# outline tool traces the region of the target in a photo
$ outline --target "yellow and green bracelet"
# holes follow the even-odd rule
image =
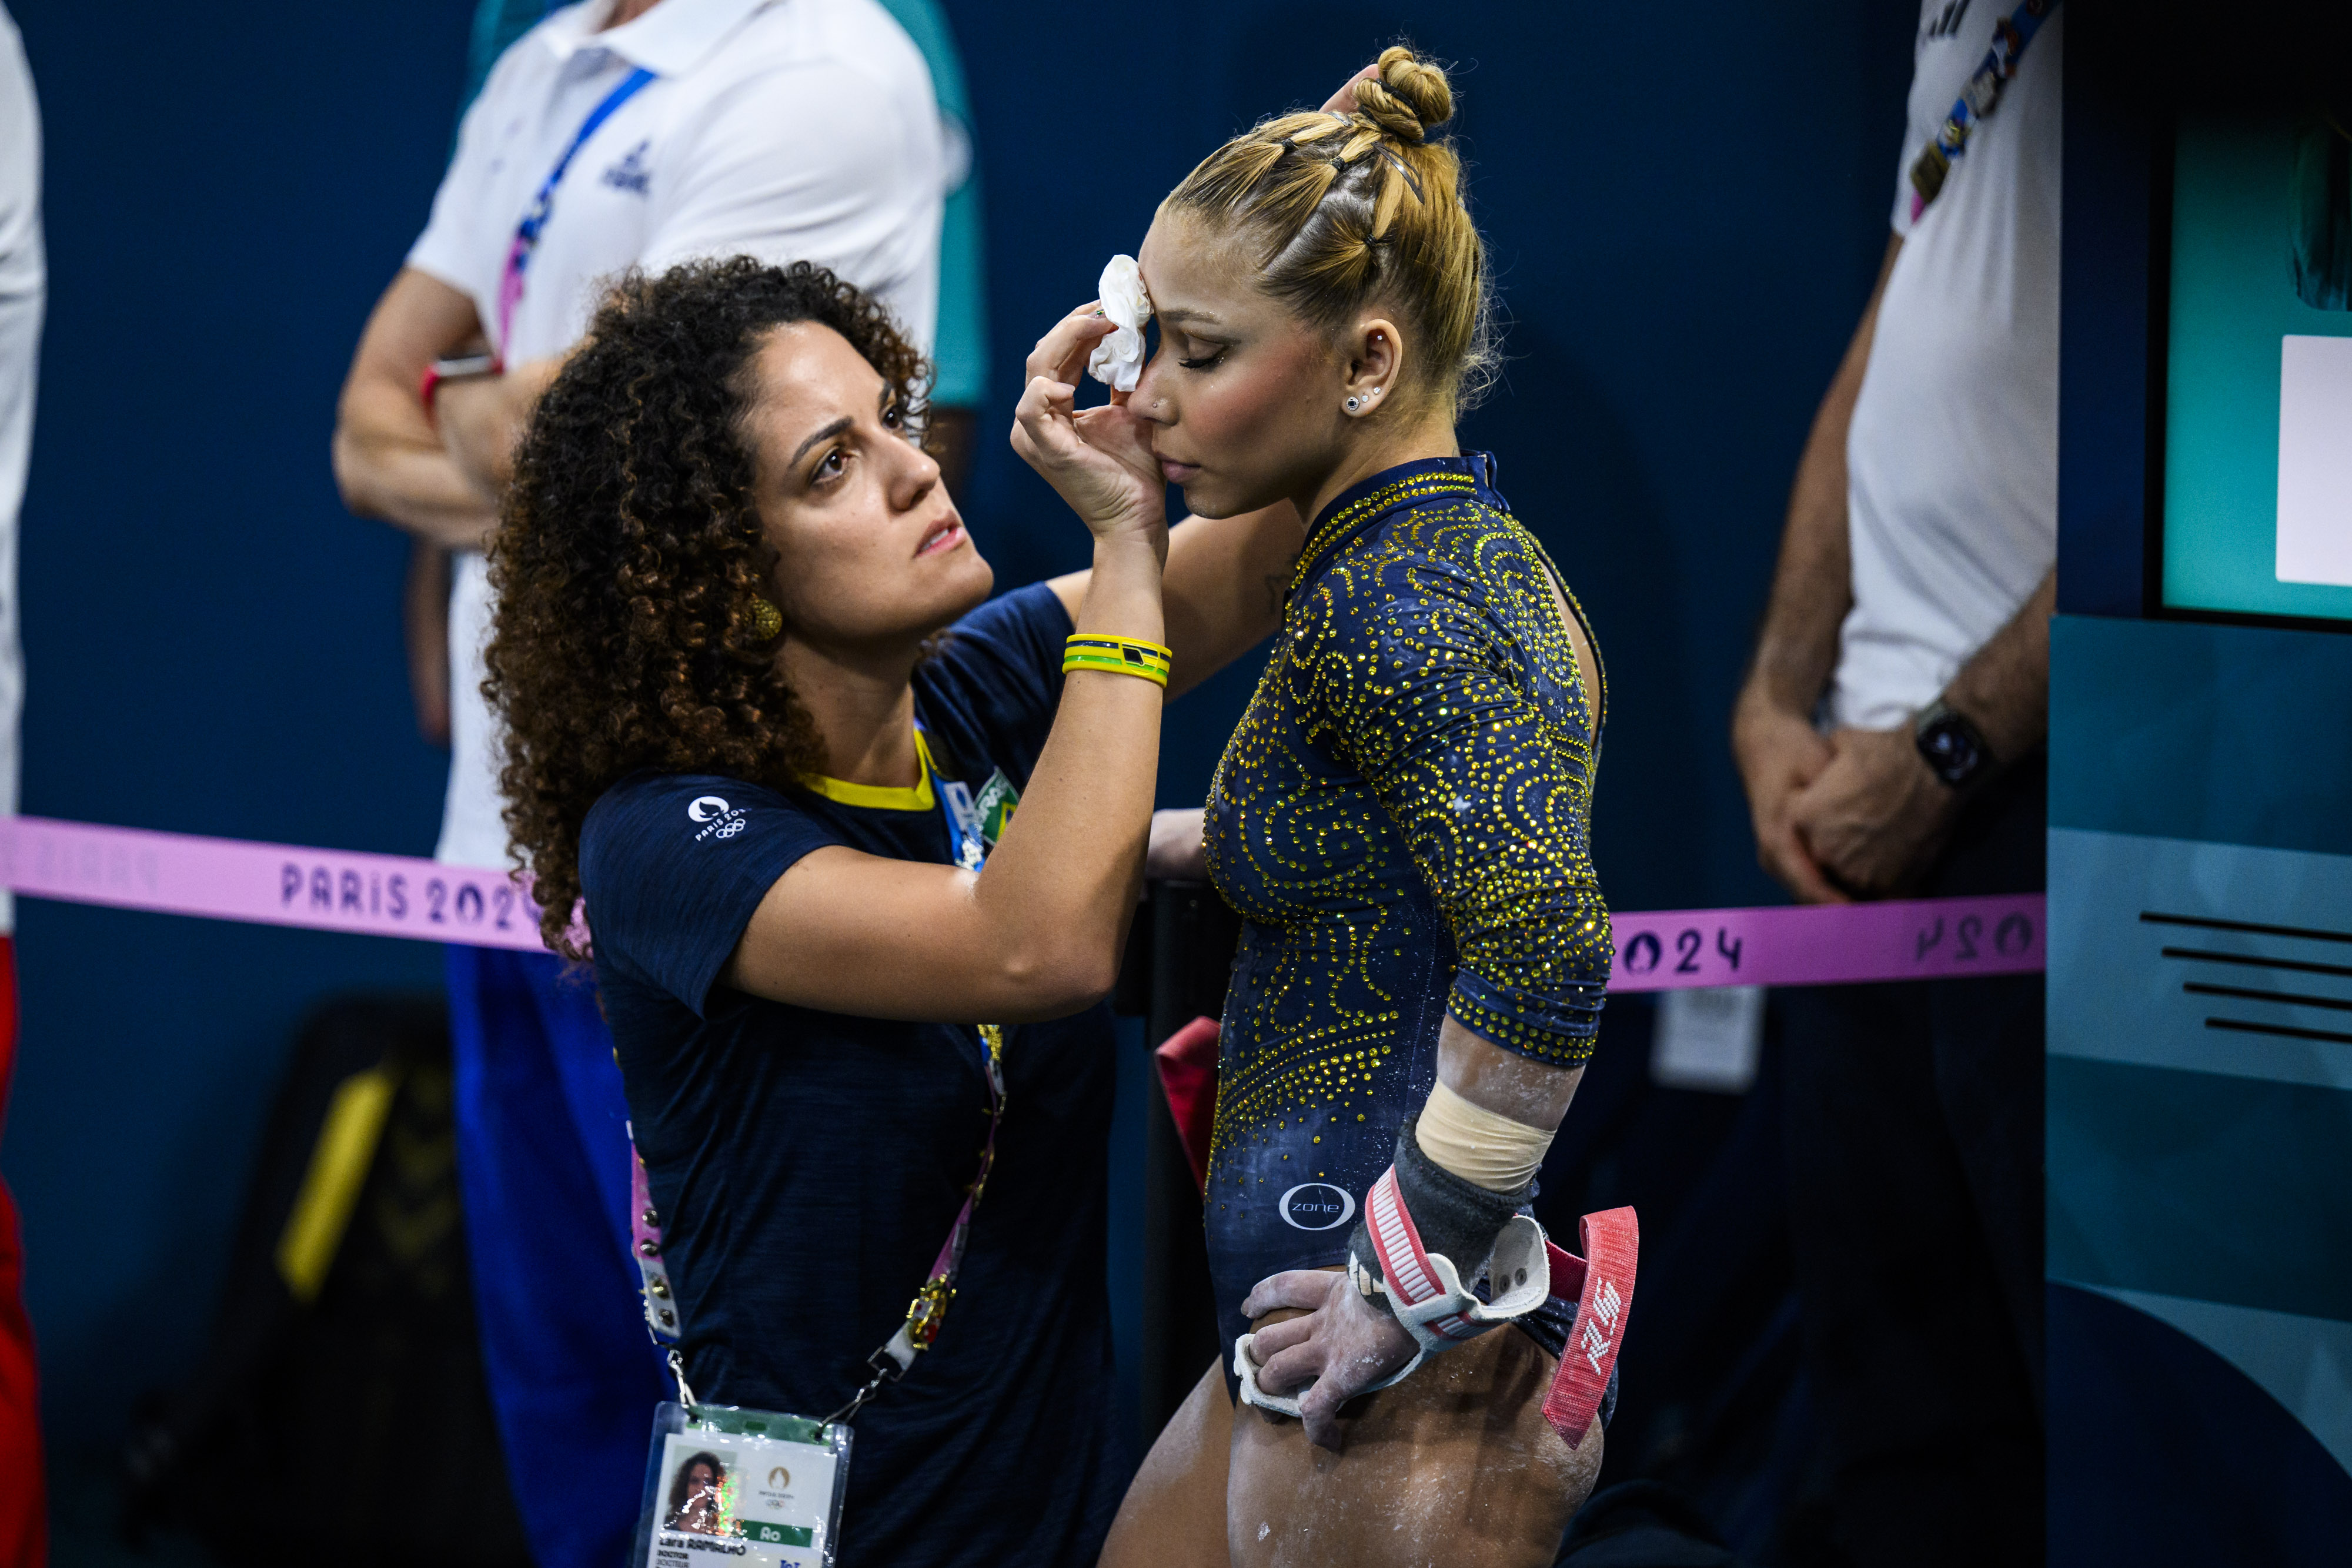
[[[1171,665],[1171,652],[1167,646],[1137,639],[1091,634],[1074,634],[1066,639],[1062,672],[1097,671],[1128,674],[1149,680],[1164,688],[1168,685]]]

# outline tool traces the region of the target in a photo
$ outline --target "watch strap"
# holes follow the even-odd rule
[[[428,363],[420,379],[419,398],[428,420],[433,417],[438,387],[443,382],[503,374],[503,367],[499,355],[483,354],[439,358]]]

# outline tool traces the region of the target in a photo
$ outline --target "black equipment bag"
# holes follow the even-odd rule
[[[225,1562],[261,1568],[331,1559],[356,1568],[430,1563],[455,1568],[530,1568],[530,1559],[509,1490],[478,1350],[457,1173],[451,1058],[445,1007],[438,996],[342,998],[321,1005],[301,1030],[266,1131],[224,1279],[218,1312],[204,1359],[182,1387],[147,1399],[126,1449],[126,1531],[135,1542],[157,1526],[189,1529]]]

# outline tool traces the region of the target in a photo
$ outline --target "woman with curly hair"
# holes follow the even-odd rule
[[[986,601],[992,581],[919,442],[923,365],[874,301],[820,268],[734,259],[623,280],[537,407],[490,559],[498,605],[487,687],[507,727],[509,824],[533,876],[550,944],[593,960],[661,1232],[686,1375],[700,1401],[821,1416],[877,1390],[858,1416],[843,1529],[844,1562],[1091,1563],[1126,1476],[1110,1422],[1104,1193],[1115,1062],[1106,994],[1143,873],[1162,701],[1264,638],[1276,620],[1264,584],[1298,548],[1298,518],[1286,505],[1168,529],[1160,491],[1065,484],[1094,541],[1094,568]],[[1076,366],[1109,324],[1081,311],[1041,342],[1013,442],[1067,453],[1106,415],[1072,410]]]

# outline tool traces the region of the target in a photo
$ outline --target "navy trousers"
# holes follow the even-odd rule
[[[539,1568],[621,1568],[632,1543],[656,1405],[668,1395],[664,1366],[643,1325],[629,1232],[630,1149],[620,1076],[591,981],[550,955],[452,946],[446,951],[459,1173],[485,1365],[515,1498]]]

